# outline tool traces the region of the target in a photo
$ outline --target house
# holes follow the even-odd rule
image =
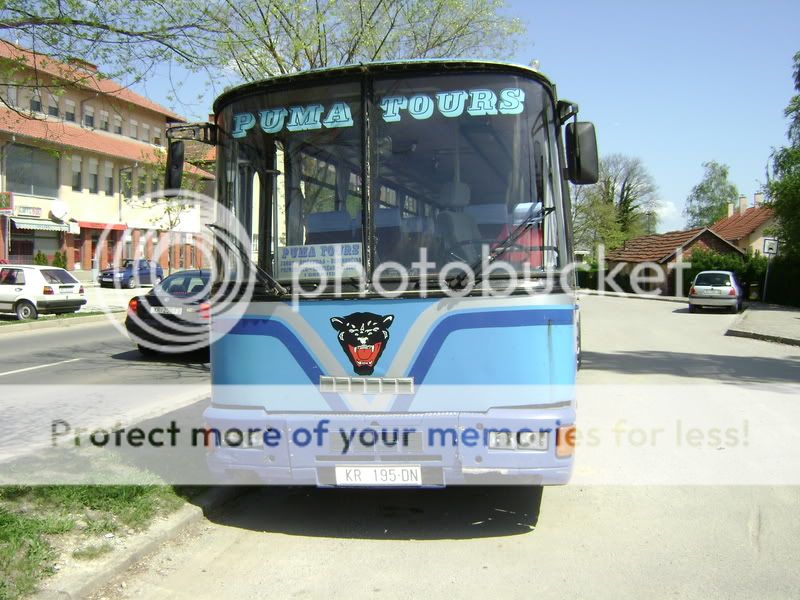
[[[0,258],[13,263],[30,263],[39,251],[51,261],[57,252],[65,253],[67,266],[85,280],[112,261],[120,244],[122,258],[138,256],[158,260],[164,267],[183,268],[200,266],[202,253],[195,248],[193,235],[201,229],[196,208],[188,209],[181,226],[170,232],[158,219],[158,207],[144,199],[164,186],[156,164],[163,161],[166,127],[186,121],[179,115],[113,81],[99,77],[95,66],[79,60],[67,64],[0,40],[0,61],[6,66],[0,88],[0,191],[14,202],[11,214],[0,218]],[[210,181],[214,176],[190,165],[186,169]],[[170,248],[154,258],[154,247]],[[108,243],[100,244],[105,234]]]
[[[763,251],[764,238],[769,236],[767,232],[777,225],[773,209],[763,204],[763,197],[762,193],[755,193],[754,198],[754,205],[748,208],[746,196],[740,196],[738,207],[734,208],[733,204],[728,204],[728,215],[711,226],[712,230],[744,252],[751,252],[756,256]]]
[[[744,252],[712,230],[706,227],[700,227],[687,230],[647,235],[626,241],[623,246],[609,252],[606,256],[609,271],[621,264],[620,272],[630,276],[632,272],[641,276],[653,277],[656,281],[642,287],[650,291],[658,291],[666,295],[673,295],[677,292],[674,280],[674,268],[680,252],[680,261],[689,263],[693,251],[698,249],[715,251],[721,253],[744,254]]]

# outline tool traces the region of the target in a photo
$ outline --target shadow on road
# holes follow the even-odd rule
[[[582,368],[586,370],[605,371],[628,374],[644,375],[657,373],[690,378],[718,379],[724,382],[784,383],[797,383],[800,379],[800,361],[799,357],[768,358],[752,356],[708,355],[690,353],[655,351],[604,353],[584,351],[582,355]]]
[[[537,524],[542,497],[542,486],[477,487],[469,486],[419,490],[367,490],[270,487],[245,488],[243,495],[225,506],[219,513],[206,515],[209,520],[222,525],[258,531],[315,537],[401,540],[424,539],[463,539],[524,534],[530,532]]]
[[[145,355],[136,350],[132,350],[111,355],[110,358],[117,360],[138,363],[153,363],[177,365],[192,365],[205,364],[209,363],[209,354],[207,350],[199,350],[187,353],[157,353]]]

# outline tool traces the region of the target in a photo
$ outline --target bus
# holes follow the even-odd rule
[[[209,468],[219,482],[370,487],[431,487],[475,483],[562,484],[568,482],[574,461],[575,381],[579,355],[579,313],[575,296],[568,182],[583,185],[598,180],[598,155],[593,124],[577,120],[577,104],[556,98],[555,86],[534,68],[485,61],[429,60],[361,64],[282,75],[230,89],[215,101],[213,122],[170,128],[166,188],[179,187],[184,140],[193,139],[217,146],[217,220],[208,227],[214,234],[214,280],[211,290],[211,402],[204,415]]]

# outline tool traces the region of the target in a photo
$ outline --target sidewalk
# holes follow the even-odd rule
[[[736,320],[726,333],[727,336],[743,337],[792,345],[800,346],[800,309],[790,307],[753,302],[745,302],[746,309]],[[687,303],[687,298],[652,294],[636,294],[582,289],[578,289],[579,295],[596,295],[664,301],[679,303]]]
[[[728,336],[744,337],[800,346],[800,309],[760,303],[751,303],[746,311],[741,315],[727,332]]]

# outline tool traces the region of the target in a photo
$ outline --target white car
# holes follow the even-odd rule
[[[87,301],[84,295],[84,289],[78,280],[65,270],[57,267],[34,265],[1,265],[0,270],[0,312],[15,313],[19,320],[35,319],[41,314],[56,314],[77,312]]]
[[[689,312],[695,312],[701,307],[725,308],[734,313],[741,311],[744,297],[742,286],[738,282],[734,273],[730,271],[701,271],[695,278],[689,292]]]

